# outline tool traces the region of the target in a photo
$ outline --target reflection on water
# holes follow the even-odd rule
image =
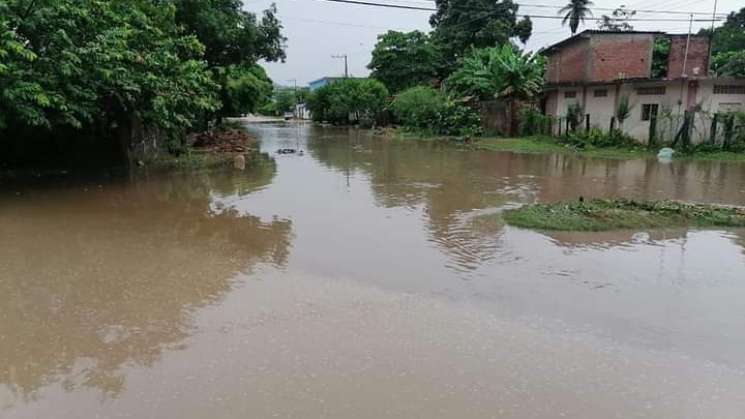
[[[600,160],[561,155],[533,155],[459,150],[435,143],[394,141],[363,131],[295,125],[250,126],[268,153],[279,148],[303,148],[305,155],[276,155],[248,171],[0,186],[0,416],[16,418],[97,416],[182,418],[225,417],[464,417],[554,418],[559,411],[569,417],[737,417],[745,408],[745,335],[745,230],[707,231],[681,229],[592,233],[540,232],[506,227],[499,216],[501,210],[525,203],[612,196],[745,204],[745,164]]]
[[[558,154],[527,155],[523,154],[457,151],[444,145],[425,142],[400,143],[375,137],[368,132],[356,130],[323,130],[321,135],[312,134],[308,146],[314,158],[348,177],[359,172],[369,178],[370,187],[379,206],[422,208],[426,218],[431,240],[452,258],[451,266],[459,270],[472,270],[497,257],[502,229],[499,219],[485,215],[516,204],[574,199],[578,197],[623,197],[643,199],[670,199],[740,205],[745,205],[745,165],[722,162],[679,162],[664,164],[652,159],[622,160],[590,159]],[[561,245],[619,245],[641,241],[634,231],[601,233],[549,233]],[[648,240],[664,239],[684,235],[685,230],[649,232]]]
[[[234,182],[230,175],[179,176],[97,186],[93,189],[73,188],[60,191],[31,192],[19,198],[4,201],[0,208],[0,279],[0,382],[19,395],[33,398],[37,389],[59,379],[70,392],[79,387],[94,387],[114,396],[126,386],[125,377],[119,371],[124,364],[151,365],[158,360],[164,349],[175,349],[190,331],[192,310],[216,301],[231,288],[231,280],[238,272],[250,270],[258,261],[284,266],[288,257],[291,238],[291,221],[278,219],[264,221],[254,216],[240,215],[231,210],[210,211],[211,194],[244,193],[269,181],[274,172],[270,170]]]

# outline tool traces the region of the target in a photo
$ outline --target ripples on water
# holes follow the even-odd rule
[[[343,394],[374,417],[421,416],[419,407],[438,397],[475,418],[503,409],[503,417],[551,417],[551,410],[516,408],[531,403],[598,415],[640,407],[624,397],[637,391],[671,403],[651,403],[658,417],[696,417],[692,405],[709,406],[691,393],[726,398],[715,408],[730,412],[745,405],[731,393],[745,368],[745,280],[745,231],[626,231],[595,233],[537,232],[505,227],[498,212],[525,203],[592,197],[663,198],[745,205],[745,164],[597,160],[558,155],[529,155],[455,150],[439,144],[391,141],[363,131],[268,125],[250,128],[261,138],[264,151],[290,147],[305,149],[305,155],[271,156],[257,170],[119,179],[2,185],[0,197],[0,417],[75,417],[88,410],[113,418],[134,411],[166,417],[200,417],[200,410],[181,411],[179,406],[202,403],[227,417],[263,416],[305,408],[314,417],[345,417]],[[591,409],[558,390],[570,386],[604,400]],[[372,393],[392,391],[411,396],[379,411]],[[606,392],[587,384],[597,375],[607,379]],[[546,336],[521,331],[524,319]],[[663,382],[642,377],[647,364]],[[334,407],[322,410],[321,396]],[[448,417],[432,410],[427,417]],[[565,364],[541,364],[555,358]]]

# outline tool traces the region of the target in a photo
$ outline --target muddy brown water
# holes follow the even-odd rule
[[[272,155],[259,170],[6,184],[0,186],[0,418],[23,418],[745,418],[745,231],[737,229],[548,233],[506,227],[497,215],[502,209],[529,202],[617,196],[745,205],[745,164],[601,160],[549,154],[540,155],[467,151],[425,143],[388,141],[364,131],[291,125],[253,125],[248,128],[261,138],[263,149],[302,148],[304,155]]]

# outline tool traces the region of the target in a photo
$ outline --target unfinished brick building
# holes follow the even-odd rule
[[[704,109],[710,112],[741,111],[745,102],[745,80],[714,78],[708,76],[709,38],[705,36],[668,34],[661,32],[640,32],[587,30],[551,46],[542,52],[547,59],[544,107],[546,114],[558,117],[566,116],[568,108],[576,104],[590,117],[591,125],[607,129],[620,99],[626,96],[633,109],[623,128],[625,132],[644,142],[648,139],[650,120],[662,112],[677,116],[690,109]]]

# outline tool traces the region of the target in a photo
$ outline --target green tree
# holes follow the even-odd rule
[[[621,6],[614,10],[611,15],[602,15],[597,27],[601,30],[612,31],[633,31],[634,27],[629,23],[630,19],[634,17],[637,12],[629,9],[625,6]]]
[[[590,8],[594,3],[589,0],[570,0],[568,4],[558,11],[559,15],[565,15],[562,21],[562,25],[566,25],[568,21],[573,36],[576,32],[580,23],[584,23],[586,18],[593,15]]]
[[[380,112],[384,110],[387,102],[388,90],[381,82],[371,79],[346,79],[325,85],[313,92],[308,99],[308,106],[315,120],[329,122],[336,124],[346,124],[353,123],[372,124]]]
[[[282,26],[276,16],[277,10],[274,4],[263,12],[260,20],[255,14],[243,11],[243,2],[239,0],[174,0],[177,22],[184,27],[186,32],[195,36],[205,47],[204,57],[213,74],[215,82],[220,86],[221,110],[215,115],[218,119],[233,113],[236,107],[240,109],[254,109],[257,103],[265,102],[267,98],[253,98],[252,94],[265,93],[266,89],[257,89],[256,80],[249,80],[251,73],[240,69],[253,69],[258,60],[273,61],[283,61],[286,57],[284,49],[285,37],[281,34]],[[244,82],[237,83],[235,77],[237,72],[243,72],[238,78]],[[234,103],[239,97],[245,103]],[[238,92],[237,88],[245,88],[245,92]]]
[[[437,73],[441,59],[439,53],[431,41],[428,35],[419,31],[407,32],[388,31],[387,33],[378,36],[378,41],[372,53],[372,59],[368,67],[371,71],[371,77],[384,83],[390,92],[394,93],[419,84],[431,84]]]
[[[273,88],[271,80],[261,66],[255,64],[249,67],[239,66],[235,65],[228,67],[227,81],[225,90],[226,94],[226,98],[223,104],[223,113],[230,116],[239,116],[244,114],[256,112],[258,108],[270,100]]]
[[[282,25],[276,17],[277,10],[274,4],[263,12],[262,18],[258,20],[255,14],[243,11],[243,0],[174,0],[177,23],[184,26],[187,33],[195,35],[205,46],[204,57],[210,67],[225,67],[235,64],[252,64],[259,59],[270,61],[285,60],[284,43],[286,39],[281,34]]]
[[[712,44],[712,67],[715,71],[720,72],[724,75],[729,75],[734,76],[738,74],[738,70],[742,65],[742,58],[740,52],[745,50],[745,7],[739,11],[730,13],[722,26],[715,28],[713,33],[708,29],[702,29],[698,34],[710,35]]]
[[[721,52],[713,57],[713,65],[717,70],[720,75],[724,76],[745,78],[745,50],[735,51]]]
[[[126,1],[122,0],[100,1],[93,0],[65,1],[42,0],[36,1],[0,0],[0,75],[0,127],[41,127],[50,131],[63,126],[85,129],[96,127],[106,130],[128,125],[135,116],[148,124],[174,130],[189,127],[197,114],[218,108],[210,75],[201,59],[204,49],[195,37],[182,35],[174,19],[174,8],[143,0]]]
[[[508,43],[511,38],[516,37],[522,42],[526,42],[530,37],[532,30],[532,23],[528,17],[518,20],[518,5],[511,0],[435,0],[437,10],[430,18],[430,23],[434,29],[432,35],[433,40],[443,56],[443,65],[440,71],[441,77],[446,77],[456,68],[459,61],[472,47],[483,48]]]

